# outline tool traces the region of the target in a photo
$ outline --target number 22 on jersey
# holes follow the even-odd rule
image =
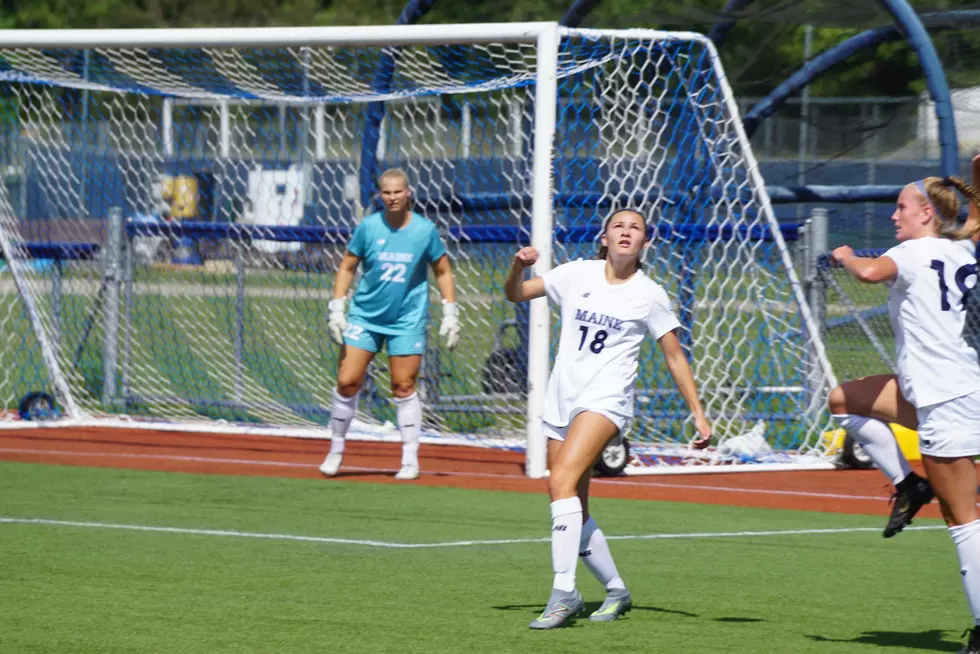
[[[407,267],[405,263],[395,263],[385,262],[381,264],[381,271],[380,280],[383,281],[397,283],[405,283],[406,279]]]
[[[930,263],[930,267],[937,272],[941,298],[941,311],[950,311],[951,307],[948,296],[950,288],[947,283],[945,275],[945,270],[946,266],[944,261],[937,259],[933,259]],[[957,269],[954,275],[954,282],[961,295],[966,295],[970,288],[966,282],[970,276],[977,277],[977,268],[976,264],[966,264]]]

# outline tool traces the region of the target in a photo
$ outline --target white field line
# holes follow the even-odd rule
[[[103,458],[107,457],[146,460],[157,460],[236,465],[299,468],[307,469],[313,468],[314,464],[284,461],[243,459],[179,455],[114,452],[84,452],[56,450],[13,448],[0,448],[0,453],[46,455]],[[617,485],[733,493],[761,494],[799,497],[808,497],[825,499],[887,501],[890,496],[848,495],[844,494],[757,488],[747,488],[722,486],[636,481],[630,481],[622,478],[612,479],[594,478],[591,483],[605,485]],[[441,471],[429,474],[423,471],[423,475],[430,474],[442,476],[477,477],[511,479],[527,479],[522,475],[512,475],[496,473]],[[398,469],[349,466],[341,466],[341,471],[374,472],[381,474],[388,473],[394,474]]]
[[[467,540],[421,543],[409,543],[373,540],[310,536],[275,533],[247,532],[228,530],[203,529],[57,520],[32,518],[0,517],[0,524],[15,524],[163,533],[185,535],[308,542],[324,544],[350,545],[388,549],[446,549],[477,546],[487,546],[519,544],[551,543],[551,537],[514,539]],[[750,538],[807,535],[825,535],[879,532],[881,527],[855,527],[847,528],[717,532],[668,533],[624,535],[606,535],[606,539],[623,540],[659,540],[725,538]],[[904,531],[946,530],[945,526],[939,525],[931,526],[907,527]]]

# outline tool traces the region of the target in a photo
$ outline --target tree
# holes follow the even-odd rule
[[[0,26],[7,28],[115,28],[193,26],[352,25],[393,23],[408,0],[378,0],[368,3],[349,0],[0,0]],[[730,79],[738,95],[764,95],[803,63],[804,25],[813,24],[813,50],[814,54],[872,26],[886,25],[891,21],[877,0],[853,0],[847,4],[835,0],[757,0],[742,11],[720,51]],[[876,50],[857,55],[814,83],[810,91],[816,95],[899,96],[916,93],[925,87],[915,55],[904,41],[879,46]],[[642,27],[680,29],[707,32],[720,17],[723,0],[676,0],[670,3],[651,3],[647,0],[603,0],[586,20],[589,27]],[[474,3],[468,0],[440,0],[422,21],[428,23],[548,20],[558,20],[571,5],[571,0],[499,0],[494,3]],[[934,39],[953,87],[980,85],[980,30],[934,31]],[[919,12],[977,7],[973,0],[931,0],[913,2]]]

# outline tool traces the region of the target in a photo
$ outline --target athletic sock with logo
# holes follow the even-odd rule
[[[618,572],[604,535],[602,531],[591,516],[582,526],[579,556],[586,567],[607,590],[620,589],[625,589],[625,585]]]
[[[405,398],[393,398],[396,406],[398,428],[403,442],[402,457],[401,465],[419,466],[418,454],[421,428],[422,410],[420,401],[417,393],[413,393]]]
[[[554,576],[553,588],[568,592],[575,591],[575,572],[578,555],[578,549],[582,531],[582,507],[578,496],[552,502],[550,506],[552,519],[552,557]]]
[[[343,454],[345,447],[345,438],[356,410],[358,394],[348,397],[342,395],[335,390],[330,422],[331,436],[331,443],[330,454]]]
[[[974,620],[975,625],[980,625],[980,519],[966,524],[950,527],[949,532],[955,544],[960,565],[962,582],[968,605]]]

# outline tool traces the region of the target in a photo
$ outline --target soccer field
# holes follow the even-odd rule
[[[957,580],[955,551],[940,521],[924,519],[894,540],[881,539],[885,503],[877,516],[744,508],[655,501],[595,499],[593,508],[634,596],[635,608],[625,619],[605,625],[579,620],[571,629],[534,633],[526,627],[544,605],[551,580],[547,498],[538,494],[343,481],[207,475],[0,462],[0,607],[4,616],[0,650],[78,652],[506,652],[631,651],[810,652],[830,653],[956,651],[970,619]],[[579,583],[591,611],[602,599],[602,590],[580,565]]]

